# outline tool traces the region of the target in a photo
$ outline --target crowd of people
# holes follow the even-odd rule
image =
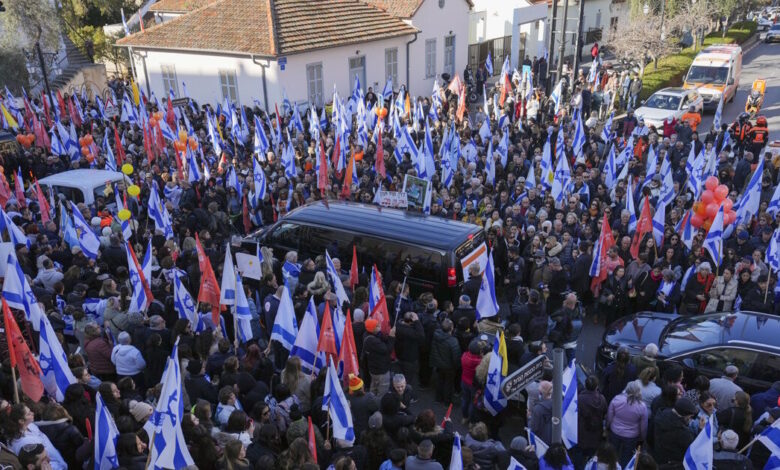
[[[557,346],[573,357],[577,339],[576,319],[605,323],[644,309],[688,315],[740,308],[777,314],[772,267],[764,257],[777,233],[774,206],[780,161],[764,152],[766,120],[698,130],[700,115],[654,129],[632,115],[642,80],[598,70],[595,81],[582,73],[547,94],[517,76],[490,89],[483,108],[465,112],[457,83],[404,106],[402,92],[381,99],[371,88],[349,99],[356,108],[393,103],[384,125],[352,114],[346,132],[323,111],[268,113],[259,107],[190,103],[174,110],[165,99],[148,98],[130,82],[117,82],[111,101],[123,110],[120,116],[106,119],[102,102],[84,95],[16,100],[4,93],[4,125],[16,113],[18,134],[34,133],[34,144],[2,153],[5,227],[21,269],[66,352],[74,379],[60,400],[47,394],[37,402],[24,395],[16,404],[9,360],[0,371],[2,442],[0,462],[12,468],[77,468],[92,465],[97,391],[116,422],[118,467],[145,469],[150,437],[143,427],[156,407],[167,359],[176,343],[183,377],[183,435],[195,465],[201,469],[440,469],[450,464],[456,432],[461,431],[462,468],[504,469],[517,462],[529,469],[620,469],[634,459],[634,469],[681,468],[684,453],[711,414],[717,418],[715,468],[761,468],[770,455],[758,442],[748,458],[736,452],[780,416],[780,382],[751,398],[733,382],[739,371],[727,366],[722,379],[683,382],[682,369],[657,369],[654,344],[634,359],[622,349],[601,377],[588,376],[579,392],[579,443],[571,449],[552,441],[552,368],[496,416],[483,403],[495,332],[505,335],[510,372]],[[173,299],[176,280],[195,294],[204,280],[197,249],[201,246],[220,279],[229,240],[281,220],[287,212],[310,201],[339,198],[370,203],[379,190],[401,191],[405,175],[420,176],[427,129],[431,128],[433,166],[430,215],[482,225],[494,264],[496,293],[502,307],[497,317],[479,318],[475,309],[481,286],[480,266],[451,299],[403,289],[399,279],[385,278],[384,290],[393,328],[384,334],[370,307],[367,275],[347,290],[349,304],[339,306],[324,254],[307,259],[262,248],[262,280],[243,280],[255,334],[250,342],[237,341],[231,310],[223,311],[224,328],[210,321],[213,304],[199,303],[206,327],[179,316]],[[269,339],[285,286],[289,285],[299,325],[313,296],[321,322],[325,303],[350,313],[361,371],[344,379],[355,431],[354,442],[333,438],[322,404],[326,373],[304,373],[300,359]],[[759,167],[760,207],[737,222],[716,261],[704,247],[707,229],[680,230],[704,187],[690,187],[690,158],[704,152],[734,206],[745,197]],[[40,194],[36,180],[74,168],[118,169],[131,164],[129,181],[106,189],[92,205],[76,205],[101,242],[94,257],[61,230],[59,206],[68,204]],[[151,246],[150,305],[135,312],[125,243],[142,259]],[[56,132],[30,130],[54,121],[58,125],[100,144],[74,156],[51,149]],[[635,220],[646,201],[653,207],[669,204],[658,241],[652,231],[636,236]],[[615,243],[602,258],[605,279],[593,286],[591,270],[604,222],[608,220]],[[591,99],[608,88],[627,109],[625,118],[614,117]],[[29,347],[38,351],[39,333],[24,311],[13,311]],[[501,435],[503,424],[522,423],[550,447],[544,451],[524,436]],[[149,213],[153,193],[163,200],[173,230],[169,234]],[[174,139],[153,136],[148,117],[171,121]],[[563,158],[571,172],[562,188],[546,178]],[[610,148],[627,153],[625,174],[616,180],[620,168],[608,169]],[[401,132],[410,134],[421,150],[395,156]],[[128,234],[112,206],[118,199],[130,212]],[[663,202],[664,166],[672,173],[673,199]],[[430,400],[455,407],[454,415],[435,416]],[[138,99],[140,112],[134,118],[122,104]],[[271,144],[258,150],[257,124]],[[15,239],[9,221],[23,231],[28,240]],[[359,139],[363,125],[373,126],[371,139]],[[49,218],[42,213],[48,200],[53,201]],[[332,260],[339,271],[346,260]]]

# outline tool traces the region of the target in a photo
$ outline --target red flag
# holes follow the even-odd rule
[[[24,188],[23,183],[20,172],[17,172],[15,178],[15,193],[18,204],[21,207],[27,207],[27,202],[24,193]]]
[[[322,319],[321,330],[317,348],[318,353],[323,352],[326,354],[327,358],[326,362],[329,363],[331,359],[336,363],[339,359],[336,346],[335,335],[330,309],[329,302],[326,300],[324,313]]]
[[[41,100],[43,104],[44,110],[44,115],[46,119],[48,128],[52,126],[52,122],[50,114],[49,105],[47,97],[45,95],[41,94]]]
[[[651,232],[652,230],[652,217],[650,210],[648,198],[646,198],[644,202],[641,214],[637,224],[636,230],[632,244],[630,248],[630,253],[635,260],[638,257],[640,244],[646,233]]]
[[[456,72],[455,76],[448,85],[447,89],[454,94],[460,94],[465,87],[464,86],[462,81]]]
[[[311,417],[309,415],[308,420],[308,446],[314,460],[314,464],[318,462],[317,457],[316,440],[314,430],[312,423]]]
[[[118,131],[114,124],[115,156],[117,160],[117,166],[121,167],[125,158],[125,154]]]
[[[31,108],[30,104],[25,94],[25,97],[23,98],[25,109],[25,119],[23,120],[27,121],[32,120],[35,116],[31,109]]]
[[[71,100],[70,98],[67,103],[68,107],[68,112],[72,120],[76,126],[81,126],[82,124],[81,120],[78,114],[75,109],[73,102],[73,98],[71,96]]]
[[[462,121],[466,110],[466,95],[464,90],[462,90],[459,95],[456,116],[459,121]]]
[[[358,264],[356,252],[356,245],[353,245],[353,256],[352,261],[349,278],[350,287],[354,292],[355,286],[359,283]]]
[[[12,196],[9,184],[8,183],[3,172],[0,172],[0,207],[5,207],[6,203]]]
[[[62,115],[68,114],[68,110],[66,106],[63,98],[59,90],[57,92],[57,99],[59,107],[60,113]]]
[[[172,130],[176,130],[178,127],[176,124],[175,115],[172,103],[172,99],[169,95],[167,102],[167,106],[166,121],[169,125]]]
[[[198,256],[199,268],[201,275],[201,281],[198,296],[198,301],[208,303],[212,306],[212,319],[215,325],[219,325],[219,312],[220,288],[211,265],[210,261],[203,248],[200,242],[198,234],[195,234],[196,242],[196,248]]]
[[[359,376],[359,368],[355,342],[351,319],[349,309],[346,315],[346,320],[342,340],[340,352],[340,360],[343,364],[343,378],[345,386],[348,386],[349,377],[352,375]]]
[[[247,195],[243,196],[242,219],[245,231],[245,233],[249,233],[251,229],[251,224],[248,207],[248,200]]]
[[[353,181],[353,173],[354,161],[355,157],[354,152],[352,152],[347,166],[345,175],[342,186],[341,195],[344,199],[349,199],[351,196],[351,188]]]
[[[384,178],[386,178],[386,171],[384,159],[384,153],[382,143],[382,132],[380,129],[378,136],[378,140],[376,149],[375,164],[375,171],[379,174]]]
[[[335,141],[334,146],[332,154],[333,159],[332,164],[333,164],[334,172],[338,172],[338,162],[340,158],[340,139],[338,135],[334,136]]]
[[[598,264],[599,268],[599,272],[598,275],[592,278],[591,285],[594,295],[598,295],[601,283],[606,279],[608,274],[606,264],[607,256],[609,249],[615,245],[615,241],[612,232],[608,219],[607,214],[604,214],[601,232],[597,246],[596,244],[597,251],[594,251],[593,256],[599,258]]]
[[[381,330],[383,334],[388,334],[391,328],[390,323],[390,319],[387,304],[386,297],[383,290],[382,279],[376,265],[373,266],[374,274],[372,278],[372,284],[368,294],[374,296],[373,307],[369,315],[369,317],[378,321],[381,326]]]
[[[9,307],[3,297],[2,302],[5,329],[7,340],[11,367],[17,367],[23,392],[31,399],[36,402],[40,401],[43,394],[44,388],[40,376],[42,372],[40,367],[37,361],[31,352]]]
[[[143,125],[143,144],[146,155],[150,164],[151,165],[154,160],[154,156],[152,147],[150,134],[147,123]]]
[[[511,90],[511,83],[508,74],[503,74],[501,86],[501,94],[499,103],[502,108],[504,104],[509,91]]]
[[[327,158],[324,147],[324,144],[322,140],[320,140],[320,150],[319,159],[318,177],[317,182],[318,188],[323,196],[324,197],[325,190],[327,186],[328,180],[328,171]]]
[[[37,200],[39,205],[41,215],[41,219],[43,223],[50,221],[50,208],[49,204],[40,187],[37,178],[35,182],[37,196]]]

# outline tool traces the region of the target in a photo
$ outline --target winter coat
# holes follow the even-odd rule
[[[123,376],[133,376],[143,372],[146,365],[146,363],[140,351],[135,347],[131,345],[118,345],[113,348],[111,355],[111,360],[116,367],[117,374]]]
[[[775,381],[767,391],[755,394],[751,398],[750,403],[753,416],[759,416],[769,409],[777,405],[778,401],[780,398],[780,381]]]
[[[191,375],[183,382],[191,403],[197,403],[197,399],[203,399],[213,404],[217,403],[218,389],[202,375]]]
[[[95,374],[113,374],[117,372],[112,361],[112,347],[104,337],[99,337],[86,341],[84,349],[86,353],[89,364],[89,371]]]
[[[456,338],[440,329],[437,329],[434,334],[430,352],[430,359],[429,363],[432,368],[447,370],[453,370],[457,369],[460,362],[461,350]]]
[[[354,431],[356,437],[361,436],[363,432],[368,431],[368,420],[371,415],[379,409],[379,400],[371,393],[366,393],[359,395],[346,395],[349,402],[352,415]]]
[[[530,427],[531,431],[539,437],[544,442],[552,442],[552,399],[541,399],[536,402],[532,411]]]
[[[585,390],[579,393],[578,400],[578,432],[579,440],[578,445],[584,449],[597,449],[601,441],[603,422],[605,418],[607,410],[607,403],[605,397],[598,391],[591,391]]]
[[[363,354],[365,365],[371,374],[381,375],[389,372],[391,364],[391,353],[393,349],[394,342],[394,338],[389,336],[384,336],[380,334],[368,334],[364,337]]]
[[[662,411],[655,416],[654,423],[654,448],[653,457],[659,466],[669,463],[682,462],[686,451],[696,437],[684,420],[684,418],[677,414],[673,409],[669,408]]]
[[[83,449],[81,448],[87,441],[78,429],[66,418],[54,421],[41,421],[36,423],[39,429],[47,436],[54,446],[58,449],[70,468],[80,468],[82,463],[90,457],[91,446]]]
[[[488,470],[498,468],[498,464],[500,460],[506,454],[506,450],[500,441],[489,439],[485,441],[477,441],[469,433],[465,438],[464,445],[472,450],[474,462],[479,465],[479,468]]]
[[[710,298],[705,309],[705,313],[712,312],[716,312],[731,311],[733,303],[737,295],[738,282],[736,277],[732,277],[728,284],[724,281],[723,276],[718,276],[714,282],[710,290],[709,295]]]

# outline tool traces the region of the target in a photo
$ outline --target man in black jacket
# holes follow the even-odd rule
[[[461,349],[457,339],[452,335],[453,329],[453,322],[446,318],[442,323],[440,328],[435,331],[431,346],[430,359],[430,365],[436,374],[436,400],[442,403],[447,404],[452,403],[452,398],[454,387],[455,372],[460,364]]]
[[[365,323],[366,330],[363,347],[363,359],[371,378],[370,391],[376,396],[382,396],[389,390],[390,382],[391,354],[393,349],[396,331],[395,326],[391,329],[388,336],[385,336],[380,333],[380,325],[375,319],[368,319]]]
[[[205,370],[205,366],[203,362],[196,359],[191,359],[186,367],[189,373],[189,377],[183,382],[191,403],[196,403],[200,399],[206,400],[213,405],[216,404],[218,392],[217,387],[207,380],[204,375]]]
[[[406,312],[402,321],[397,324],[396,331],[396,336],[398,341],[396,347],[396,355],[400,365],[401,370],[414,390],[419,389],[419,376],[420,352],[425,340],[425,332],[417,314],[414,312]]]
[[[478,263],[474,263],[468,267],[469,280],[465,282],[462,288],[461,295],[465,295],[469,297],[471,306],[475,308],[476,304],[477,296],[479,292],[482,281],[480,271],[480,267]]]
[[[654,450],[653,457],[662,468],[665,464],[682,462],[686,451],[695,438],[694,432],[690,429],[689,424],[692,418],[697,415],[697,408],[689,398],[679,398],[673,408],[666,409],[657,414],[654,420]]]

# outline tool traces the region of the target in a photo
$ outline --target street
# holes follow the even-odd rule
[[[744,111],[745,104],[754,80],[762,78],[767,80],[766,93],[763,106],[760,113],[768,118],[769,129],[775,128],[780,122],[780,74],[777,74],[777,62],[780,58],[780,45],[760,42],[743,55],[743,70],[740,80],[738,92],[733,102],[724,104],[722,122],[730,124],[734,122],[740,113]],[[708,112],[702,119],[699,129],[701,134],[708,132],[712,123],[714,112]]]

